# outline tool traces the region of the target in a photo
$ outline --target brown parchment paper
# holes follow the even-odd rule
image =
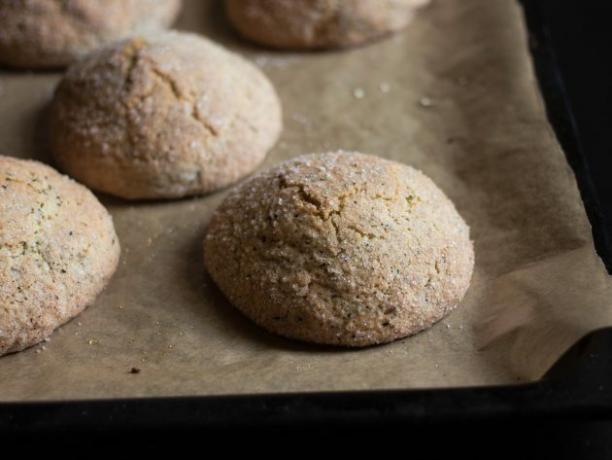
[[[243,42],[228,27],[218,1],[189,0],[177,28],[199,32],[221,42],[257,63],[275,83],[283,103],[285,128],[281,140],[271,152],[264,167],[302,153],[342,148],[360,150],[414,165],[433,178],[455,202],[472,229],[477,261],[472,285],[461,307],[432,329],[393,344],[361,350],[340,350],[288,341],[263,332],[231,308],[203,270],[201,251],[204,230],[212,212],[228,191],[199,198],[170,202],[131,203],[101,196],[113,215],[123,249],[121,264],[109,287],[85,313],[56,332],[49,342],[0,359],[0,400],[27,400],[430,387],[515,383],[537,379],[570,344],[592,329],[612,323],[612,284],[593,248],[590,229],[571,171],[548,125],[528,55],[526,33],[520,9],[514,0],[438,0],[419,13],[409,29],[390,39],[350,51],[295,54],[266,51]],[[45,144],[44,113],[60,73],[0,72],[0,153],[49,160]]]

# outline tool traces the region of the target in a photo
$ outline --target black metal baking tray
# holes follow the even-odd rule
[[[315,434],[339,441],[350,435],[353,447],[360,444],[354,433],[368,432],[369,436],[403,432],[402,443],[417,447],[436,439],[444,440],[427,446],[430,452],[457,451],[494,442],[499,443],[499,453],[522,452],[521,458],[538,458],[541,452],[563,458],[601,458],[600,454],[609,454],[612,442],[612,332],[612,328],[593,332],[573,346],[539,382],[524,385],[431,390],[371,391],[245,396],[197,397],[0,404],[0,446],[12,441],[25,447],[24,440],[34,436],[58,443],[83,446],[94,437],[110,441],[121,439],[143,448],[174,441],[176,435],[199,444],[203,433],[231,429],[235,431],[257,430],[266,437],[282,429],[284,436]],[[596,249],[608,270],[612,272],[612,181],[608,179],[612,166],[612,86],[612,73],[606,66],[612,41],[612,29],[608,24],[612,8],[608,2],[575,0],[521,0],[529,28],[531,52],[550,121],[574,170],[593,232]]]

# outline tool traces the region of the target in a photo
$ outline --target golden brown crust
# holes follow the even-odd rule
[[[112,276],[118,263],[120,248],[110,215],[92,194],[84,187],[41,163],[0,156],[0,355],[21,350],[37,343],[49,336],[55,329],[78,314],[93,301]]]
[[[234,190],[217,210],[208,228],[204,250],[205,264],[212,277],[233,304],[261,326],[280,335],[312,342],[350,346],[364,346],[392,341],[427,328],[450,312],[461,300],[469,286],[474,262],[473,246],[469,236],[469,229],[450,201],[428,177],[408,166],[360,153],[338,152],[299,157],[262,172]]]
[[[226,10],[231,21],[238,31],[247,38],[259,43],[278,48],[301,49],[312,49],[346,47],[365,43],[401,29],[409,23],[416,8],[427,4],[430,0],[226,0]]]
[[[133,38],[97,52],[71,67],[57,89],[51,110],[50,127],[52,152],[62,169],[92,188],[129,199],[156,198],[173,198],[210,192],[232,183],[253,171],[277,140],[282,126],[280,103],[270,82],[257,68],[240,57],[201,37],[186,33],[167,32]]]
[[[66,66],[91,51],[132,34],[143,33],[168,27],[172,24],[178,15],[181,7],[181,0],[3,0],[0,4],[0,63],[14,67],[35,68],[50,68]]]

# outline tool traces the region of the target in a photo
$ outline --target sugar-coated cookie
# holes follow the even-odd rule
[[[64,171],[94,189],[130,199],[176,198],[210,192],[231,184],[254,170],[277,140],[282,126],[280,102],[272,85],[259,69],[239,56],[202,37],[187,33],[166,32],[157,34],[135,37],[94,53],[71,67],[57,88],[50,112],[50,132],[51,148],[57,162]]]
[[[120,248],[111,217],[91,192],[71,179],[40,163],[0,156],[0,355],[25,349],[45,339],[58,327],[77,315],[92,302],[109,281],[118,263]]]
[[[214,281],[235,306],[258,324],[277,334],[311,342],[349,346],[364,346],[388,342],[426,329],[449,313],[461,301],[470,283],[474,262],[474,253],[468,227],[444,193],[425,174],[403,164],[359,153],[338,152],[297,157],[258,174],[232,191],[215,213],[208,228],[204,246],[205,264]]]
[[[179,14],[182,0],[1,0],[0,5],[0,64],[16,67],[29,68],[55,68],[65,66],[95,49],[136,33],[143,33],[165,28],[171,25]]]
[[[401,29],[409,23],[416,9],[428,3],[430,0],[226,0],[226,10],[231,22],[242,35],[255,42],[276,48],[301,49],[341,48],[365,43]]]

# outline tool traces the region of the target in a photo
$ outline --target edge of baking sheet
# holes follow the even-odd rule
[[[592,229],[595,246],[608,271],[612,275],[612,186],[608,176],[612,168],[612,144],[609,134],[612,115],[611,73],[605,68],[604,55],[600,53],[612,39],[609,29],[608,19],[612,13],[611,5],[595,2],[536,0],[519,0],[523,7],[530,36],[530,48],[541,92],[544,98],[547,116],[575,174],[580,192]]]

